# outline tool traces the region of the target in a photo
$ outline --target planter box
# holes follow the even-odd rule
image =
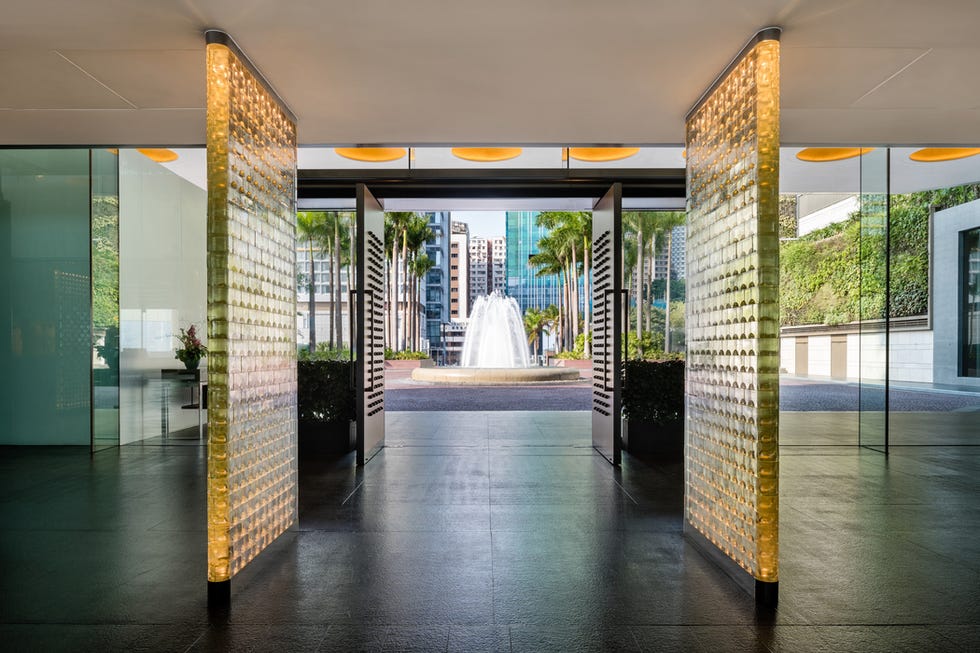
[[[563,367],[581,369],[592,369],[593,364],[591,359],[558,359],[555,365],[557,367]]]
[[[684,452],[684,420],[679,420],[663,423],[641,420],[624,419],[623,428],[624,447],[629,453],[634,454],[646,455],[664,461],[682,461]]]
[[[684,453],[685,361],[672,359],[660,361],[626,361],[624,365],[623,391],[624,427],[624,448],[632,454],[645,454],[664,461],[681,461]]]
[[[385,360],[385,368],[390,369],[413,369],[421,367],[426,368],[434,367],[434,362],[430,357],[429,359],[411,360]]]
[[[354,450],[356,446],[356,437],[355,422],[341,421],[326,422],[307,420],[299,420],[298,425],[298,458],[303,459],[342,455]]]

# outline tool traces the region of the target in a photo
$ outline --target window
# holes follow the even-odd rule
[[[970,377],[980,377],[980,228],[961,233],[961,307],[960,311],[961,347],[961,376]]]

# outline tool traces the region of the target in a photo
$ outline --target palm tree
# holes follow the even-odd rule
[[[344,300],[341,280],[342,268],[346,265],[348,269],[347,287],[351,289],[351,280],[350,267],[352,263],[351,249],[352,245],[350,227],[353,221],[353,215],[348,212],[335,212],[333,216],[332,224],[333,240],[333,253],[331,277],[334,291],[333,302],[335,309],[333,313],[333,332],[336,338],[336,347],[343,347],[343,326],[342,309]],[[352,306],[348,306],[348,311],[353,310]]]
[[[434,233],[428,225],[428,219],[421,215],[416,214],[406,223],[403,235],[403,254],[405,269],[406,301],[404,309],[405,318],[404,346],[415,351],[415,335],[418,330],[419,322],[415,299],[415,292],[420,277],[415,274],[415,261],[424,249],[425,244],[434,237]]]
[[[541,277],[550,276],[556,276],[559,281],[559,303],[557,307],[556,324],[558,341],[560,349],[564,349],[567,342],[567,333],[565,315],[566,296],[564,283],[562,277],[565,267],[558,242],[550,238],[550,236],[545,236],[538,241],[538,253],[529,257],[528,264],[537,270],[536,275]]]
[[[327,239],[326,222],[326,214],[322,212],[297,212],[297,237],[302,241],[306,241],[309,262],[308,283],[309,331],[309,350],[312,354],[316,348],[316,331],[315,320],[316,312],[315,289],[315,255],[324,249],[324,244]]]
[[[402,289],[399,282],[399,245],[404,239],[408,223],[417,215],[413,212],[388,212],[386,216],[386,227],[385,232],[386,242],[391,245],[390,267],[391,279],[389,289],[389,311],[388,315],[389,325],[389,347],[403,349],[403,342],[398,335],[403,332],[399,324],[399,313]],[[403,252],[408,248],[403,246]]]
[[[539,350],[542,337],[544,315],[542,311],[536,307],[531,307],[526,310],[523,318],[524,326],[528,341],[528,344],[532,351]]]
[[[686,221],[686,214],[683,212],[668,212],[659,214],[662,216],[661,220],[667,235],[666,249],[667,251],[667,273],[665,283],[665,331],[664,350],[667,352],[671,351],[671,330],[670,326],[671,294],[672,240],[673,227],[684,225]]]
[[[539,251],[545,256],[531,256],[531,264],[540,269],[555,270],[559,277],[561,299],[559,308],[561,341],[563,348],[568,349],[573,347],[578,335],[584,332],[588,342],[591,294],[591,277],[588,263],[591,246],[591,214],[586,212],[542,212],[537,217],[537,223],[549,229],[549,234],[538,242]],[[582,290],[586,296],[583,304],[580,292],[580,276],[584,278]],[[579,307],[584,305],[584,320],[580,319]],[[586,355],[591,355],[587,344]],[[580,272],[579,263],[580,254],[582,264]]]
[[[416,281],[414,285],[415,308],[413,312],[416,316],[421,314],[423,310],[421,303],[421,289],[422,281],[430,270],[435,266],[435,261],[424,252],[414,258],[412,266],[412,272]],[[413,335],[415,340],[411,348],[416,351],[420,349],[421,341],[421,323],[419,323],[413,331]]]
[[[646,284],[646,268],[644,259],[649,255],[653,260],[652,252],[648,254],[647,248],[655,242],[655,225],[652,212],[629,211],[623,213],[624,234],[635,243],[635,266],[627,276],[631,285],[634,271],[636,276],[635,292],[636,336],[640,358],[642,356],[642,333],[644,309],[650,310],[647,304],[649,300],[649,294],[645,299],[644,292]]]
[[[529,308],[525,313],[524,318],[524,324],[528,339],[528,343],[532,350],[537,352],[537,356],[543,356],[544,336],[549,334],[555,323],[558,311],[556,305],[551,305],[542,311],[536,307]]]
[[[642,212],[631,211],[623,213],[624,233],[624,246],[627,264],[624,271],[628,285],[633,286],[632,279],[636,275],[635,291],[637,355],[643,357],[642,344],[644,317],[649,329],[651,316],[650,309],[652,302],[652,286],[655,258],[663,249],[665,240],[668,256],[671,242],[671,229],[684,223],[685,213],[681,212],[650,211]],[[667,325],[665,329],[669,330],[669,260],[666,298],[668,302],[667,313]],[[665,349],[669,350],[669,333],[665,332]]]
[[[542,327],[542,335],[550,335],[551,331],[555,328],[558,323],[558,308],[553,303],[543,310]],[[542,337],[541,346],[541,354],[544,355],[543,341]]]

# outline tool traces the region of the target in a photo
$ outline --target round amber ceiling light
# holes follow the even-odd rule
[[[156,148],[137,148],[137,151],[152,160],[159,163],[171,162],[178,158],[178,154],[170,149]]]
[[[516,147],[457,147],[452,149],[452,154],[458,158],[470,161],[481,162],[493,162],[509,160],[518,157],[522,152],[522,148]]]
[[[569,149],[569,156],[574,159],[582,161],[595,162],[605,162],[621,160],[633,156],[638,153],[640,148],[636,147],[573,147]]]
[[[957,160],[973,156],[980,154],[980,148],[924,148],[912,153],[909,157],[911,160],[919,162],[937,162]]]
[[[386,162],[398,160],[406,155],[406,149],[391,147],[387,148],[357,147],[348,147],[346,148],[335,148],[335,152],[342,157],[353,160],[365,162]]]
[[[803,149],[795,155],[800,160],[810,162],[828,162],[844,160],[860,156],[871,151],[875,148],[839,147],[816,147]]]

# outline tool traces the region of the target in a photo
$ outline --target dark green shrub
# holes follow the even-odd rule
[[[299,360],[297,364],[297,385],[298,419],[302,422],[337,422],[346,423],[355,419],[354,394],[351,382],[352,364],[348,361],[324,360]]]
[[[331,348],[328,343],[318,343],[315,352],[311,353],[307,347],[303,346],[298,349],[297,358],[301,361],[317,360],[334,361],[349,361],[351,357],[351,353],[348,347],[337,347]]]
[[[418,351],[411,351],[407,350],[403,351],[395,351],[389,348],[385,348],[385,360],[423,360],[430,357],[429,353]]]
[[[676,422],[683,419],[685,400],[685,361],[681,359],[671,360],[629,360],[624,362],[623,395],[623,413],[631,422],[636,421],[664,424]]]

